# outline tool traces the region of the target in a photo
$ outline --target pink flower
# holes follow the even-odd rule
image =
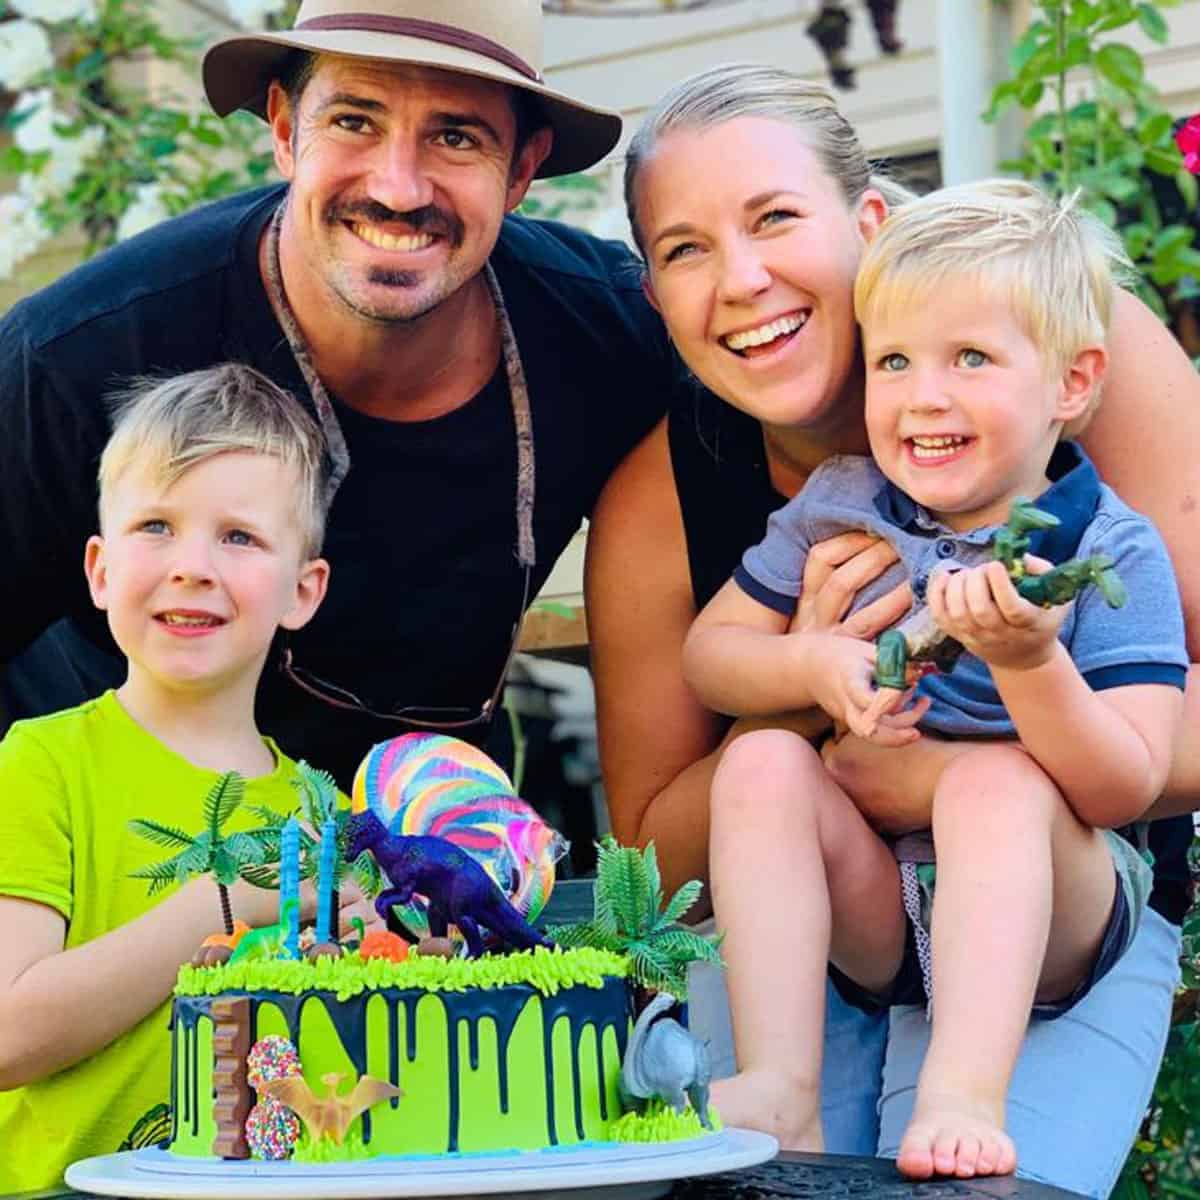
[[[1175,134],[1175,140],[1183,156],[1186,169],[1194,174],[1200,174],[1200,113],[1189,118]]]

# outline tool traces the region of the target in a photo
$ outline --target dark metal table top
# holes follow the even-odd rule
[[[784,1153],[769,1163],[739,1171],[691,1179],[675,1184],[668,1200],[771,1200],[775,1198],[827,1200],[970,1200],[1079,1200],[1075,1193],[1010,1177],[974,1180],[941,1179],[917,1184],[903,1180],[890,1160],[843,1156]],[[0,1200],[82,1200],[87,1194],[65,1189],[14,1196],[0,1196]]]
[[[774,1198],[819,1198],[825,1200],[996,1200],[1078,1200],[1078,1194],[1009,1176],[974,1180],[941,1179],[918,1183],[903,1180],[891,1160],[833,1155],[810,1155],[785,1152],[769,1163],[735,1172],[696,1178],[676,1183],[669,1200],[770,1200]]]

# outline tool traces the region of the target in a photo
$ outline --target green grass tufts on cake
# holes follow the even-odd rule
[[[548,997],[569,986],[603,987],[606,978],[628,976],[630,960],[623,955],[591,948],[567,949],[537,949],[474,959],[447,959],[413,953],[400,964],[381,958],[363,959],[355,952],[339,958],[320,958],[315,960],[255,959],[203,967],[184,965],[179,972],[175,994],[182,996],[218,995],[233,992],[275,992],[296,995],[311,991],[329,991],[342,1001],[368,990],[411,989],[440,992],[498,988],[523,983]]]
[[[349,1132],[340,1144],[334,1141],[332,1137],[323,1137],[318,1140],[314,1140],[307,1129],[302,1129],[293,1149],[292,1160],[301,1163],[327,1163],[357,1161],[364,1161],[373,1156],[363,1142],[361,1134],[356,1130]]]
[[[694,1110],[689,1107],[679,1114],[670,1106],[659,1100],[650,1100],[642,1113],[627,1113],[616,1121],[612,1127],[610,1136],[614,1142],[637,1143],[664,1143],[699,1137],[722,1130],[723,1126],[715,1110],[710,1105],[708,1115],[713,1127],[711,1131],[704,1128]]]

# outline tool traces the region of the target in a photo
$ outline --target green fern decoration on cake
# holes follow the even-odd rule
[[[300,760],[297,765],[297,777],[293,782],[300,793],[302,815],[313,830],[319,831],[326,820],[332,818],[336,823],[338,852],[336,857],[334,889],[339,888],[348,873],[353,875],[366,897],[376,896],[382,887],[382,877],[376,861],[368,850],[352,863],[347,863],[343,854],[349,835],[350,809],[340,803],[341,797],[336,782],[331,774]],[[316,872],[316,844],[309,838],[302,878]]]
[[[631,961],[631,975],[637,984],[685,998],[688,965],[695,961],[722,963],[718,943],[677,924],[699,897],[703,885],[696,879],[682,885],[664,905],[660,873],[652,841],[644,850],[621,846],[609,835],[598,844],[597,878],[595,882],[592,920],[578,925],[558,926],[548,929],[549,936],[564,948],[589,947],[626,955]]]
[[[273,852],[278,862],[278,842],[271,827],[225,835],[224,826],[243,803],[245,780],[236,772],[227,772],[219,777],[205,797],[202,812],[205,829],[197,836],[157,821],[136,819],[129,821],[130,831],[154,843],[178,851],[171,858],[131,872],[131,877],[148,880],[151,896],[175,883],[182,884],[195,875],[211,874],[217,884],[225,933],[232,935],[234,927],[228,889],[240,876],[266,862]]]

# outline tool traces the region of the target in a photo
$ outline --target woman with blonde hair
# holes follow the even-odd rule
[[[733,723],[704,709],[683,682],[680,650],[695,614],[730,577],[744,550],[762,537],[768,515],[798,491],[815,467],[836,453],[866,453],[861,355],[851,293],[861,251],[902,194],[873,176],[857,138],[826,91],[782,69],[727,65],[683,81],[651,111],[629,147],[625,186],[631,222],[646,261],[646,286],[696,384],[676,398],[667,419],[612,478],[596,510],[586,584],[602,754],[614,830],[622,841],[655,841],[669,885],[708,873],[709,788],[721,751],[737,734],[766,723],[817,733],[811,712]],[[1010,1090],[1007,1125],[1021,1152],[1020,1173],[1089,1195],[1106,1196],[1137,1130],[1163,1049],[1178,966],[1179,924],[1186,904],[1187,819],[1153,827],[1158,886],[1130,952],[1076,1010],[1029,1030]],[[1192,514],[1200,485],[1200,380],[1169,333],[1132,294],[1119,294],[1110,337],[1111,365],[1103,404],[1081,441],[1107,483],[1160,527],[1178,575],[1194,660],[1200,641],[1200,530]],[[929,1033],[923,1010],[913,1006],[868,1014],[852,1008],[828,988],[822,1122],[828,1151],[896,1155]],[[928,826],[929,783],[961,745],[924,737],[908,747],[882,749],[848,736],[824,747],[828,766],[865,806],[875,827],[894,834]],[[903,587],[844,619],[852,596],[895,560],[888,543],[848,533],[812,549],[793,626],[873,637],[909,609],[911,593]],[[1150,810],[1153,817],[1189,812],[1200,789],[1196,742],[1184,735],[1164,797]],[[762,910],[754,945],[726,945],[731,962],[752,964],[757,953],[783,953],[793,933],[789,912]],[[738,1027],[739,988],[753,988],[753,974],[733,970],[731,1004],[736,1038],[771,1036]],[[783,1111],[774,1127],[787,1141],[789,1113]],[[733,874],[713,881],[716,890],[737,885]],[[1195,686],[1188,693],[1187,714],[1200,705]]]

